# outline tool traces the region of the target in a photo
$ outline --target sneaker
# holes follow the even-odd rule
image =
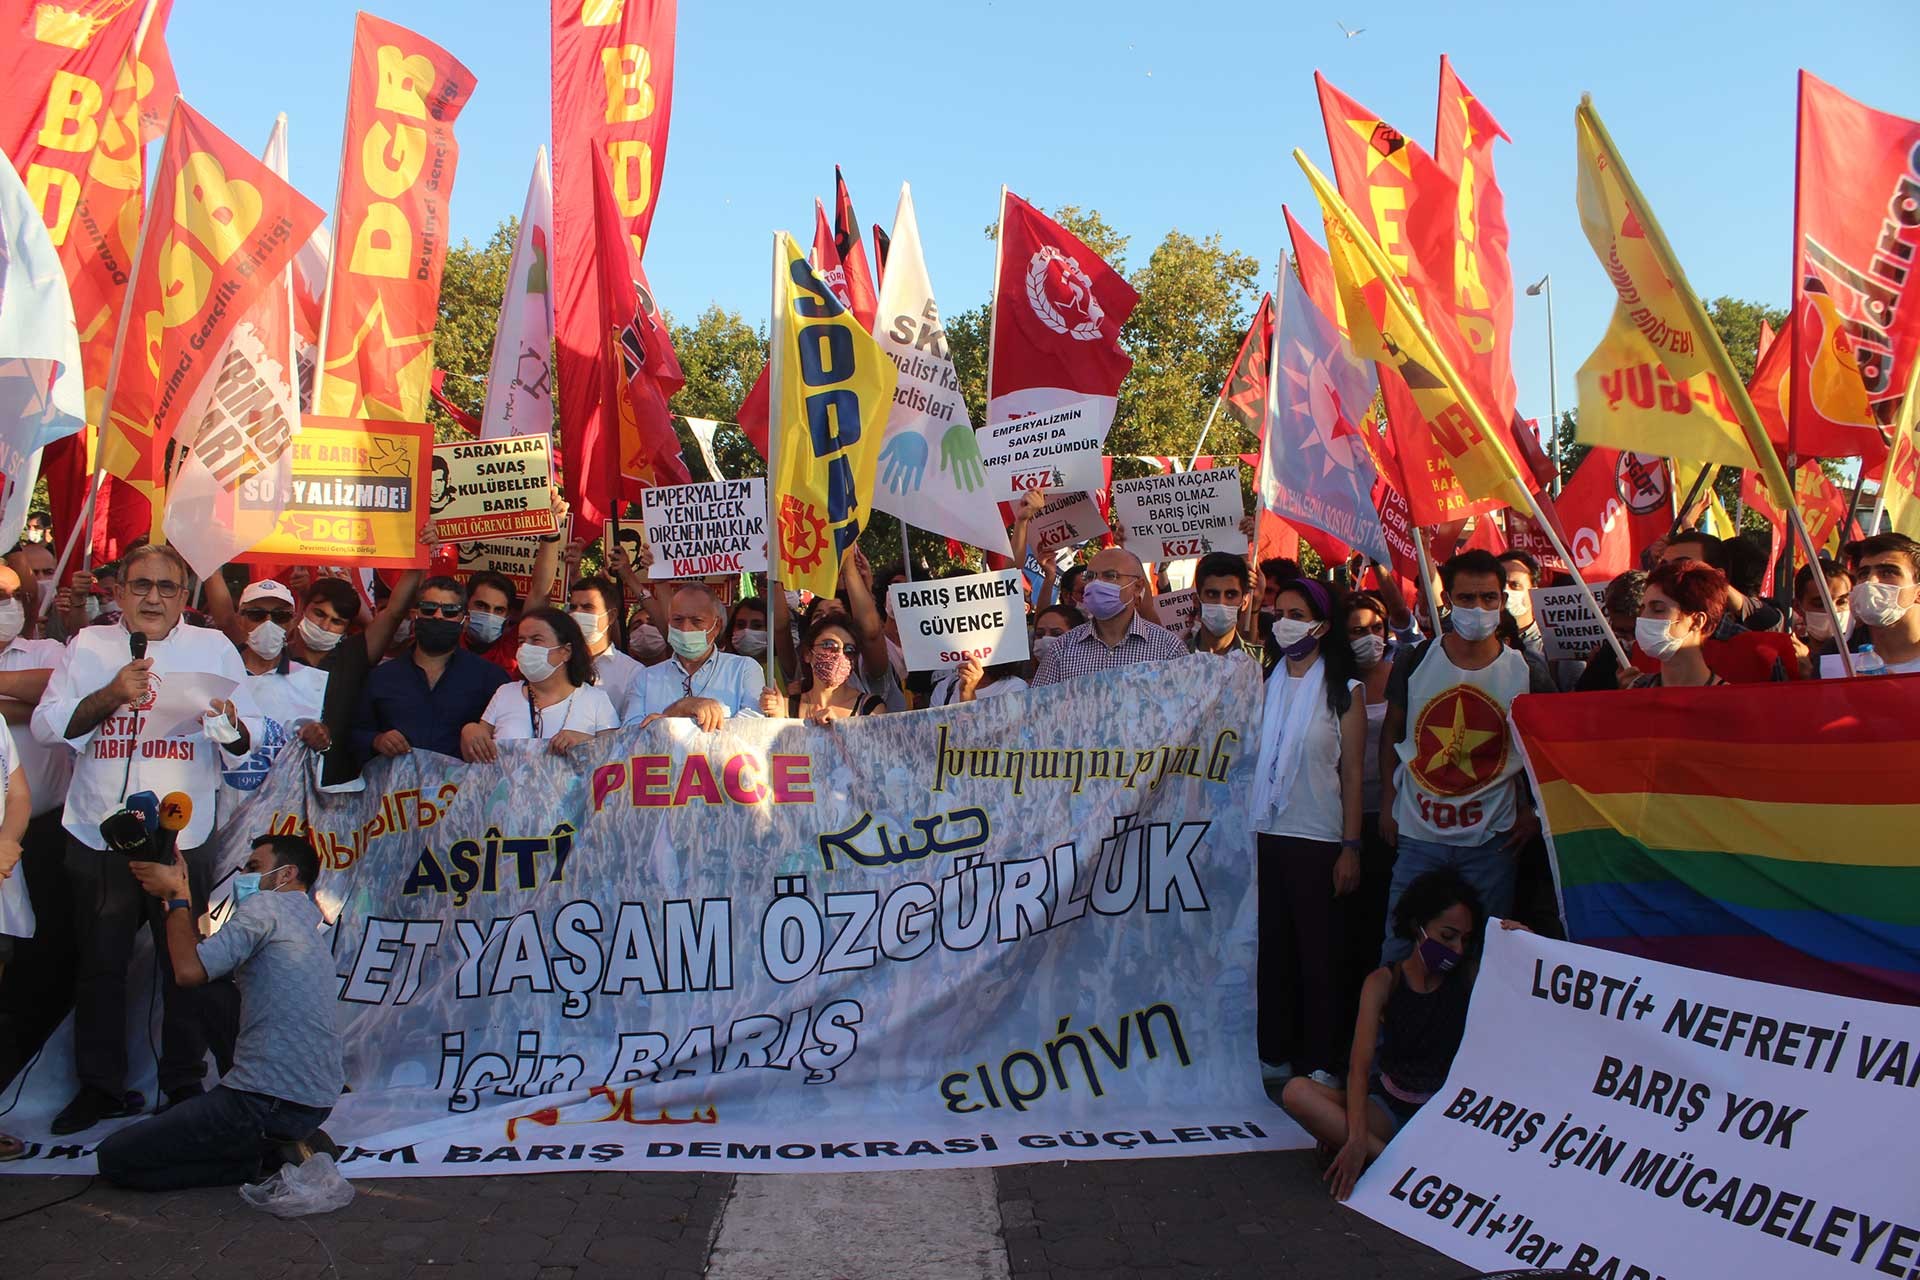
[[[136,1113],[139,1105],[126,1096],[119,1097],[91,1086],[82,1086],[79,1092],[55,1118],[49,1128],[53,1134],[62,1136],[87,1130],[104,1120],[125,1117]]]
[[[1292,1067],[1291,1063],[1275,1063],[1268,1060],[1262,1059],[1260,1064],[1263,1083],[1268,1083],[1287,1080],[1295,1074]]]
[[[1333,1089],[1339,1089],[1343,1083],[1329,1071],[1322,1069],[1311,1072],[1308,1077],[1312,1081],[1325,1087]]]

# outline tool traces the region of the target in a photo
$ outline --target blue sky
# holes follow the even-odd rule
[[[1875,107],[1920,117],[1911,40],[1873,37],[1832,5],[1733,2],[1449,4],[1335,0],[1323,7],[1261,1],[963,0],[919,4],[853,0],[813,7],[754,0],[682,0],[671,140],[647,267],[661,303],[686,318],[715,300],[760,323],[767,307],[768,232],[785,227],[807,241],[815,195],[830,199],[834,163],[844,166],[861,219],[890,226],[901,180],[911,181],[935,290],[950,313],[979,303],[989,292],[993,246],[983,237],[1002,183],[1047,208],[1068,202],[1096,208],[1131,239],[1128,266],[1138,266],[1169,227],[1222,239],[1272,269],[1284,233],[1279,204],[1311,210],[1311,196],[1289,153],[1299,145],[1326,167],[1314,69],[1430,147],[1442,51],[1515,140],[1498,154],[1518,284],[1553,273],[1561,407],[1573,406],[1573,373],[1604,329],[1612,296],[1580,232],[1574,205],[1573,107],[1589,90],[1703,296],[1727,293],[1782,305],[1789,289],[1795,69],[1804,66]],[[333,199],[354,6],[322,0],[296,5],[179,0],[169,31],[185,97],[244,144],[261,145],[278,110],[289,113],[294,182],[325,208]],[[521,208],[534,153],[549,133],[548,6],[538,0],[388,0],[374,11],[440,42],[475,71],[480,85],[458,128],[462,151],[452,210],[453,235],[480,240]],[[1515,367],[1525,416],[1547,416],[1544,309],[1522,294],[1516,298]]]

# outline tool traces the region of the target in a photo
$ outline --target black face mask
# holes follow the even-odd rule
[[[457,619],[433,618],[421,618],[416,622],[414,632],[416,642],[420,650],[430,655],[439,655],[451,652],[458,643],[462,630],[462,622]]]

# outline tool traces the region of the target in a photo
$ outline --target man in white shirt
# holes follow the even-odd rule
[[[294,660],[291,641],[296,635],[296,606],[292,590],[276,580],[268,579],[247,585],[227,629],[248,674],[246,685],[260,714],[260,731],[246,756],[222,760],[218,820],[220,824],[259,787],[282,750],[308,727],[319,723],[327,684],[327,672]],[[322,579],[309,591],[317,591],[323,582],[339,582]]]
[[[1850,597],[1851,617],[1864,623],[1870,632],[1875,656],[1885,665],[1880,674],[1920,673],[1920,542],[1897,532],[1885,532],[1848,544],[1845,550],[1854,562],[1856,582]]]
[[[192,809],[176,843],[193,881],[193,908],[203,907],[211,869],[201,851],[214,825],[220,756],[244,757],[260,729],[241,660],[225,634],[181,623],[191,576],[183,559],[168,546],[139,547],[124,560],[117,596],[121,622],[86,628],[72,641],[66,664],[54,674],[31,722],[35,736],[45,745],[69,744],[77,753],[65,808],[68,871],[79,950],[75,1008],[75,1051],[80,1090],[51,1126],[57,1134],[75,1133],[132,1110],[126,1091],[127,966],[135,928],[146,922],[163,957],[162,914],[132,876],[127,859],[107,849],[99,825],[136,793],[184,793]],[[172,1102],[200,1091],[207,1045],[198,1001],[178,988],[163,963],[164,1018],[159,1084]],[[189,703],[166,692],[168,683],[206,686],[209,679],[222,695]],[[156,715],[173,721],[164,737],[146,731]]]
[[[703,585],[687,585],[677,590],[670,605],[668,640],[674,656],[670,660],[643,670],[631,691],[622,724],[643,726],[659,718],[683,717],[693,719],[703,731],[717,731],[726,719],[738,716],[758,717],[761,691],[766,687],[762,666],[744,656],[721,652],[714,647],[726,614],[714,593]]]
[[[0,565],[0,711],[13,735],[16,761],[25,773],[33,811],[22,844],[22,859],[12,873],[22,878],[36,921],[33,937],[16,940],[14,954],[0,977],[0,1079],[12,1075],[36,1050],[71,1007],[74,975],[73,913],[64,869],[65,835],[60,822],[74,753],[65,745],[49,747],[32,737],[30,719],[54,672],[65,664],[65,645],[53,640],[29,639],[38,593],[12,566]]]
[[[640,663],[623,651],[618,643],[617,619],[623,604],[619,587],[607,577],[593,576],[572,583],[569,602],[570,617],[578,624],[587,643],[599,687],[612,703],[616,716],[624,718],[629,708],[629,700],[636,682],[644,669]]]

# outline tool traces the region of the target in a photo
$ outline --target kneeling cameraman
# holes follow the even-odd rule
[[[256,840],[245,872],[234,879],[234,907],[220,930],[205,941],[198,940],[185,863],[132,863],[132,872],[146,891],[167,903],[166,942],[178,985],[191,988],[231,974],[240,992],[240,1025],[232,1067],[213,1091],[184,1100],[151,1118],[114,1133],[98,1145],[98,1172],[116,1185],[153,1191],[257,1181],[272,1150],[313,1138],[343,1089],[343,1066],[334,1020],[337,982],[312,891],[320,867],[317,853],[307,838],[274,834]]]

